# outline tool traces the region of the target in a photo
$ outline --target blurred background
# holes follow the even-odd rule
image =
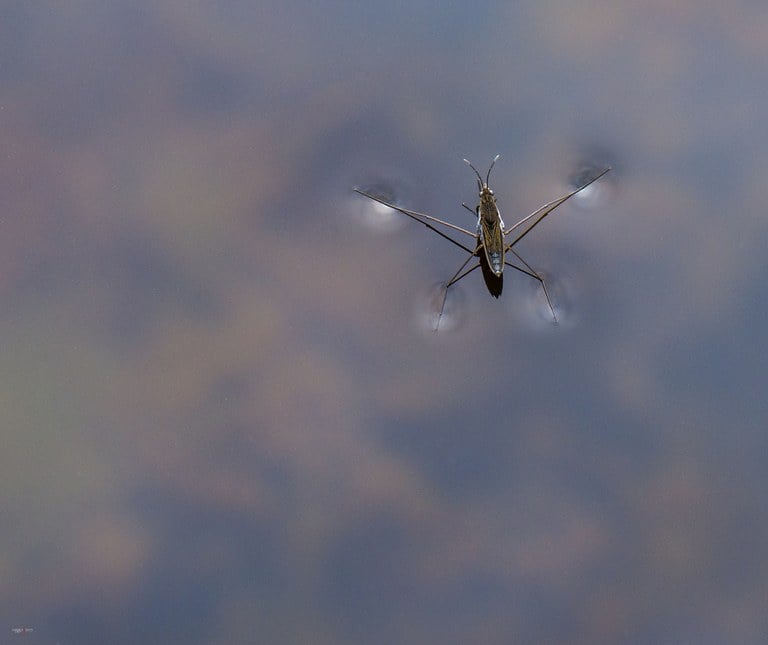
[[[479,1],[474,3],[197,0],[83,0],[65,3],[4,3],[0,16],[0,641],[50,644],[429,643],[760,643],[768,641],[768,399],[764,391],[768,326],[768,153],[768,7],[762,2]],[[424,321],[432,293],[464,260],[462,252],[418,224],[389,217],[351,189],[374,186],[402,204],[470,228],[477,190],[466,156],[483,172],[500,152],[491,180],[507,225],[567,191],[589,172],[610,165],[614,171],[552,214],[516,248],[547,279],[561,324],[553,326],[536,282],[508,270],[501,299],[490,297],[477,271],[456,286],[445,330],[434,336]]]

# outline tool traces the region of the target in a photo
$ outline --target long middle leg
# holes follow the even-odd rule
[[[504,231],[505,236],[531,219],[536,218],[532,224],[515,238],[510,244],[511,247],[518,242],[529,233],[549,214],[566,201],[589,186],[611,170],[610,166],[590,180],[580,186],[574,190],[559,198],[551,201],[545,204]]]

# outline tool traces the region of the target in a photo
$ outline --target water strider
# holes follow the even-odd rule
[[[609,172],[610,166],[587,182],[565,195],[545,204],[510,227],[506,228],[497,205],[495,196],[489,185],[490,172],[499,158],[498,154],[492,161],[484,181],[478,171],[467,159],[463,159],[476,174],[480,200],[474,211],[464,203],[463,206],[478,217],[475,233],[461,227],[431,216],[397,206],[358,188],[353,189],[358,193],[397,211],[419,222],[470,254],[452,277],[443,285],[439,311],[434,330],[438,332],[445,305],[448,289],[480,266],[490,295],[498,298],[502,291],[504,266],[510,267],[538,281],[544,293],[555,323],[557,319],[544,279],[512,248],[551,212],[571,197],[583,190]],[[471,237],[474,241],[474,249],[456,240],[445,232],[437,228],[435,224],[443,226]],[[506,253],[511,253],[524,267],[518,266],[506,260]],[[477,258],[477,263],[466,269],[472,258]],[[532,220],[529,226],[523,226]]]

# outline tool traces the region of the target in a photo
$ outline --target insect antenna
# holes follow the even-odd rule
[[[484,186],[488,186],[489,182],[489,178],[492,170],[496,162],[500,158],[500,154],[497,154],[494,158],[487,172],[486,178],[485,182],[482,181],[482,177],[478,171],[474,166],[468,159],[464,158],[464,162],[468,164],[476,174],[478,181],[479,189],[480,187],[481,191]]]
[[[491,171],[493,168],[496,162],[499,158],[501,154],[497,154],[492,161],[487,173],[485,185],[489,185],[489,179]]]
[[[468,159],[464,158],[464,162],[468,164],[472,169],[475,173],[477,177],[479,190],[483,191],[482,190],[483,187],[482,178],[479,172],[478,171]]]

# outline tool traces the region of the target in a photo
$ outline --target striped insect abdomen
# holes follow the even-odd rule
[[[498,218],[494,221],[488,221],[485,217],[480,217],[481,229],[481,239],[488,264],[492,271],[498,276],[502,275],[504,263],[504,251],[503,232]]]

